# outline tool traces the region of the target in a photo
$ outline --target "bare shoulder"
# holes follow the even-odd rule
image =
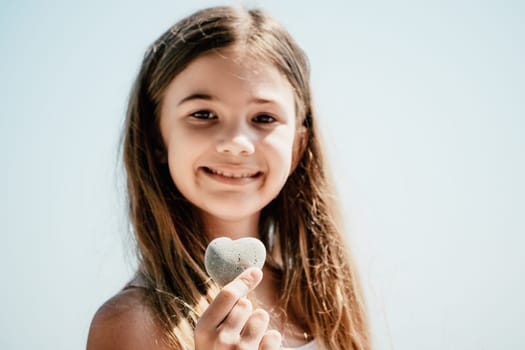
[[[144,301],[144,292],[139,288],[131,288],[121,292],[102,305],[96,313],[92,321],[89,332],[87,343],[87,350],[111,350],[116,349],[127,350],[150,349],[160,350],[169,349],[162,339],[162,333],[155,321],[155,316],[152,311],[147,306]]]

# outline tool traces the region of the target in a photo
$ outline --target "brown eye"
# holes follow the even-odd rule
[[[267,114],[260,114],[258,115],[252,119],[252,120],[257,123],[268,124],[273,123],[277,120],[275,118]]]
[[[212,119],[216,119],[217,117],[214,113],[206,110],[199,110],[201,111],[196,111],[198,112],[191,113],[191,116],[197,119],[206,120]]]

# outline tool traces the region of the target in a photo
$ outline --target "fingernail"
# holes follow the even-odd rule
[[[261,270],[256,268],[250,268],[248,271],[243,274],[241,278],[242,278],[245,283],[250,287],[251,287],[259,280],[261,272]]]

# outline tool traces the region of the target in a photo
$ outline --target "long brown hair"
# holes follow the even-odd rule
[[[281,289],[279,304],[283,310],[302,317],[303,325],[315,338],[323,349],[370,349],[370,340],[364,305],[356,273],[352,265],[337,219],[337,212],[319,140],[311,98],[308,61],[302,50],[283,27],[262,10],[247,10],[231,7],[216,7],[199,11],[177,23],[156,40],[146,53],[131,94],[123,137],[123,155],[126,174],[130,215],[137,246],[140,273],[146,282],[146,301],[158,317],[159,324],[165,332],[167,341],[176,349],[193,349],[193,326],[218,290],[204,271],[203,255],[207,242],[200,216],[194,206],[182,196],[170,177],[167,165],[158,160],[164,151],[159,130],[159,110],[167,85],[193,60],[204,53],[240,44],[252,55],[274,65],[289,81],[295,92],[297,118],[306,131],[296,167],[277,197],[263,209],[259,226],[259,235],[269,251],[269,265],[280,275]],[[281,254],[276,260],[271,258],[277,250]]]

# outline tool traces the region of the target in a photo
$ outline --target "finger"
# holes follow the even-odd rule
[[[252,304],[248,299],[244,298],[239,299],[235,306],[231,310],[229,314],[219,327],[219,331],[223,332],[236,335],[238,337],[246,323],[252,313]]]
[[[234,280],[225,286],[219,293],[203,314],[198,322],[205,328],[214,329],[220,325],[230,312],[239,299],[245,296],[259,284],[262,279],[262,271],[257,268],[249,268],[242,273]]]
[[[257,348],[267,330],[269,322],[269,316],[267,312],[261,309],[256,309],[251,315],[247,321],[241,334],[241,348]]]
[[[265,334],[262,339],[259,346],[259,350],[277,350],[281,348],[282,336],[280,335],[282,334],[275,330],[270,330],[265,333]]]

